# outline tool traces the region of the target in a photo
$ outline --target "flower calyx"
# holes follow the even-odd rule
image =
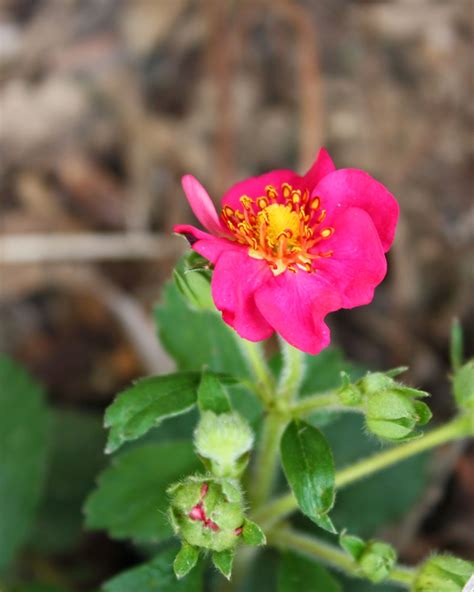
[[[366,578],[375,583],[379,583],[383,581],[387,578],[394,567],[397,559],[397,555],[395,549],[387,543],[375,540],[365,541],[358,537],[347,534],[345,531],[340,534],[340,546],[349,553],[357,563],[360,573]]]
[[[415,577],[411,592],[463,592],[467,583],[474,574],[474,562],[468,561],[447,554],[445,555],[433,555],[425,562],[419,568]]]
[[[257,524],[246,518],[244,511],[244,498],[237,480],[208,476],[191,476],[167,488],[170,499],[169,518],[174,531],[182,539],[182,547],[175,559],[174,569],[178,578],[184,577],[196,564],[201,551],[211,551],[214,565],[225,577],[230,578],[234,551],[239,542],[249,545],[264,545],[266,541],[265,535]]]
[[[395,441],[402,441],[417,437],[416,428],[425,425],[432,417],[431,411],[427,405],[418,399],[430,396],[426,392],[406,386],[394,380],[394,376],[396,376],[406,368],[399,368],[386,372],[368,373],[354,384],[350,383],[347,376],[343,376],[343,384],[338,392],[339,399],[343,405],[358,407],[364,412],[366,420],[366,427],[372,433],[383,439]]]
[[[460,367],[453,375],[453,389],[454,395],[457,405],[461,411],[466,411],[474,415],[474,359],[472,359]]]

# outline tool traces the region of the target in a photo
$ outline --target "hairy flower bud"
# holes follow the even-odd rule
[[[369,541],[357,562],[363,574],[371,581],[375,583],[381,582],[387,578],[394,566],[397,558],[396,552],[392,546],[386,543],[377,541]]]
[[[352,535],[348,535],[344,530],[340,536],[340,544],[353,558],[357,563],[362,574],[368,579],[375,583],[381,582],[387,578],[392,570],[397,559],[397,555],[395,549],[390,545],[381,541],[373,540],[366,542],[362,539]]]
[[[419,397],[427,397],[428,393],[399,384],[386,374],[380,373],[370,373],[358,382],[359,387],[364,396],[365,402],[366,424],[369,431],[382,438],[393,440],[401,440],[416,436],[415,429],[426,424],[431,418],[431,412],[428,406],[415,398]]]
[[[204,548],[216,551],[222,551],[234,548],[238,541],[245,522],[242,493],[237,482],[229,479],[219,479],[211,477],[189,477],[183,481],[171,486],[168,490],[171,499],[170,512],[170,519],[175,532],[181,536],[183,540],[191,546]]]
[[[434,555],[423,564],[416,575],[411,592],[462,592],[469,579],[474,573],[474,562],[464,560],[448,555]]]
[[[196,450],[209,470],[217,477],[231,477],[238,478],[247,465],[250,450],[253,444],[253,434],[247,422],[237,413],[228,413],[216,414],[210,411],[206,411],[202,415],[194,434]]]
[[[177,288],[191,306],[197,309],[215,311],[215,307],[212,299],[210,287],[212,273],[206,260],[193,252],[184,257],[180,265],[177,266],[173,272],[173,277]]]

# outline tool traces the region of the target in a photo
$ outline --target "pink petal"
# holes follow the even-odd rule
[[[311,191],[322,178],[336,170],[336,168],[329,154],[325,148],[321,148],[314,163],[308,171],[303,177],[306,185]]]
[[[388,251],[393,241],[399,211],[399,207],[393,196],[383,185],[361,170],[351,169],[340,169],[326,176],[321,180],[313,191],[313,196],[321,197],[321,207],[328,211],[324,224],[334,226],[333,221],[336,215],[347,208],[354,207],[363,209],[370,215],[379,235],[384,251]]]
[[[220,235],[228,233],[221,222],[214,205],[207,192],[197,179],[190,175],[185,175],[182,179],[182,185],[190,205],[196,217],[204,227],[212,233]]]
[[[257,290],[255,297],[258,308],[268,323],[288,342],[295,347],[310,354],[316,355],[330,343],[330,330],[324,322],[326,314],[340,308],[342,303],[341,299],[337,291],[328,280],[317,274],[311,274],[301,271],[295,273],[287,271],[278,276],[274,276]]]
[[[368,213],[358,208],[349,208],[337,214],[333,220],[335,231],[332,237],[317,245],[321,251],[333,250],[333,255],[328,258],[315,259],[315,266],[319,274],[329,280],[340,291],[342,298],[342,307],[347,308],[368,304],[373,299],[374,289],[385,277],[387,266],[386,260],[379,236],[372,220]],[[318,248],[313,249],[316,253]]]
[[[272,273],[266,262],[249,257],[245,249],[239,250],[223,252],[217,261],[212,280],[212,295],[217,308],[222,311],[224,321],[235,329],[240,336],[252,341],[258,341],[266,339],[273,333],[273,329],[265,320],[256,306],[254,298],[255,290],[272,277]]]
[[[237,243],[226,238],[220,238],[202,231],[194,226],[188,225],[178,225],[173,228],[174,232],[183,235],[188,241],[193,249],[205,258],[214,263],[223,252],[230,250],[242,250],[247,251],[247,249]]]
[[[224,195],[222,199],[222,206],[228,205],[233,209],[242,209],[242,205],[240,202],[240,198],[245,195],[251,198],[265,196],[265,186],[272,185],[279,190],[283,183],[288,183],[295,187],[302,187],[302,178],[291,170],[285,169],[280,169],[256,177],[252,177],[243,181],[237,183],[230,188]]]

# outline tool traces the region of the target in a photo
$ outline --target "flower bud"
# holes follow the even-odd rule
[[[210,287],[212,273],[208,266],[208,262],[196,253],[192,252],[183,258],[182,262],[177,266],[173,272],[173,277],[177,288],[191,306],[200,310],[210,310],[215,311],[215,306],[212,299]]]
[[[382,438],[393,440],[400,440],[415,436],[416,427],[425,425],[431,418],[431,411],[427,405],[415,398],[429,396],[425,392],[405,386],[396,382],[390,377],[381,373],[373,373],[368,375],[359,381],[359,386],[365,397],[366,424],[369,431]]]
[[[375,583],[381,582],[386,579],[394,567],[397,557],[396,553],[393,547],[387,543],[376,541],[369,541],[358,560],[359,568],[366,578]]]
[[[217,477],[239,477],[247,465],[250,450],[253,444],[253,434],[247,422],[237,413],[228,413],[216,414],[210,411],[206,411],[202,415],[194,434],[195,447],[197,452],[210,472]]]
[[[245,520],[243,505],[243,497],[237,482],[227,479],[218,479],[211,477],[189,477],[183,481],[171,486],[168,490],[171,499],[170,510],[170,519],[175,532],[180,535],[185,542],[194,547],[200,547],[217,551],[222,551],[234,548],[240,537]]]
[[[474,411],[474,360],[471,360],[457,370],[455,374],[454,373],[453,384],[454,395],[458,405],[461,409]]]
[[[434,555],[427,560],[421,567],[415,577],[414,583],[411,592],[462,592],[469,579],[474,573],[474,562],[467,561],[448,555]]]

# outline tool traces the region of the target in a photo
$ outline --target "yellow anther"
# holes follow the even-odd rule
[[[330,237],[334,232],[334,228],[330,227],[327,227],[320,231],[320,236],[325,239]]]
[[[265,192],[269,200],[275,199],[278,197],[278,193],[275,187],[271,185],[269,185],[265,187]]]
[[[264,197],[261,197],[257,198],[257,203],[258,207],[262,210],[268,206],[268,200]]]
[[[246,210],[247,209],[251,209],[252,203],[253,205],[253,201],[250,197],[246,196],[242,196],[241,198],[240,196],[240,201]]]
[[[311,209],[316,210],[319,208],[320,204],[320,199],[321,198],[317,197],[313,199],[311,203]]]
[[[327,213],[326,210],[323,209],[317,219],[317,222],[320,223],[325,219]]]
[[[287,184],[289,183],[284,183],[282,186],[282,193],[284,198],[286,199],[291,195],[292,189],[291,185]]]

